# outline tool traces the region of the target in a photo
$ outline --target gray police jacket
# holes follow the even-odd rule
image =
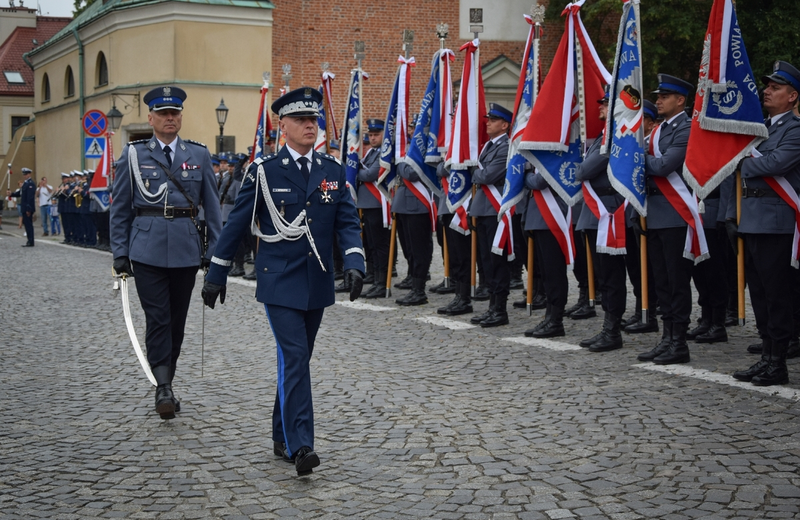
[[[576,179],[582,182],[589,182],[608,211],[613,214],[624,202],[624,198],[613,189],[607,174],[608,162],[608,156],[600,155],[600,149],[602,142],[602,136],[599,136],[590,146],[583,161],[576,169]],[[573,219],[577,221],[576,230],[597,229],[599,221],[590,209],[584,208],[577,218],[573,213]]]
[[[397,214],[429,214],[427,207],[406,187],[405,183],[401,179],[392,200],[392,211]],[[402,163],[397,166],[397,172],[399,177],[413,182],[419,181],[420,178],[416,171],[409,165],[405,163]],[[423,188],[425,194],[431,195],[426,188]]]
[[[162,216],[137,216],[137,209],[163,210],[165,205],[177,208],[190,208],[190,203],[166,175],[167,160],[154,135],[149,141],[135,141],[125,147],[117,163],[110,214],[110,239],[114,258],[129,256],[130,260],[154,266],[170,268],[200,266],[203,247],[197,229],[190,218],[182,217],[169,219]],[[209,153],[203,145],[178,138],[170,173],[180,183],[195,205],[201,204],[205,207],[208,247],[205,257],[210,260],[222,227],[215,179]],[[136,160],[131,157],[131,150],[135,150]],[[152,196],[163,190],[160,197]],[[147,198],[142,192],[150,194]]]
[[[527,201],[524,219],[524,230],[550,230],[542,215],[534,198],[531,196]],[[527,189],[540,191],[549,187],[545,179],[539,173],[527,172],[525,180],[525,185]],[[554,197],[563,215],[567,214],[568,208],[567,204],[558,196],[554,194]]]
[[[380,168],[380,153],[378,149],[371,148],[361,162],[357,175],[358,182],[357,199],[356,207],[362,209],[381,208],[380,200],[375,197],[365,184],[373,182],[378,180]]]
[[[476,187],[476,191],[469,208],[469,215],[477,217],[484,216],[496,216],[498,213],[482,189],[481,185],[494,185],[502,197],[505,180],[509,138],[503,134],[497,141],[484,147],[479,159],[483,168],[473,168],[472,173],[472,182]]]
[[[784,176],[797,192],[800,187],[800,118],[791,113],[787,113],[769,127],[769,138],[756,147],[763,157],[745,158],[741,164],[742,184],[749,189],[771,190],[763,177]],[[743,197],[741,219],[738,230],[743,233],[772,234],[793,234],[795,224],[795,211],[779,197]],[[736,207],[735,190],[731,190],[727,208],[727,218],[736,219]]]
[[[690,118],[683,111],[670,124],[664,123],[659,138],[659,148],[663,154],[659,159],[651,155],[646,155],[646,185],[648,189],[657,187],[652,177],[666,177],[673,172],[681,174],[685,158],[691,124]],[[648,195],[647,200],[647,228],[652,229],[660,229],[682,227],[688,226],[684,220],[672,206],[664,195]]]

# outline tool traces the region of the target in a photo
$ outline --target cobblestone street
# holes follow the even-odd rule
[[[275,390],[275,347],[263,307],[253,299],[254,283],[229,278],[226,304],[203,311],[198,275],[174,388],[183,408],[175,420],[162,421],[153,410],[153,391],[136,360],[124,323],[119,293],[112,290],[110,253],[59,245],[60,238],[37,238],[36,248],[20,248],[24,240],[10,218],[0,233],[1,284],[0,319],[0,520],[46,518],[270,519],[275,518],[597,519],[800,518],[800,359],[789,360],[790,385],[762,388],[734,381],[730,374],[758,361],[744,349],[757,340],[751,314],[745,327],[729,327],[730,342],[708,345],[690,343],[692,363],[664,368],[636,361],[636,353],[650,349],[661,335],[624,335],[625,349],[594,355],[576,344],[599,331],[603,318],[565,322],[567,337],[536,341],[522,335],[544,316],[509,307],[511,325],[486,330],[469,324],[470,315],[448,318],[435,314],[453,295],[429,295],[429,305],[399,308],[393,300],[405,292],[394,288],[392,300],[348,300],[344,294],[325,313],[312,363],[317,449],[323,464],[309,477],[297,478],[294,467],[273,456],[270,429]],[[130,290],[133,319],[142,344],[145,324],[134,287]],[[442,269],[437,247],[430,287],[441,280]],[[570,305],[576,300],[577,286],[570,273]],[[476,302],[475,309],[482,313],[488,302]]]

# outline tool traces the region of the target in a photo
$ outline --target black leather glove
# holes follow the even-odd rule
[[[224,304],[226,293],[226,285],[219,285],[205,280],[202,289],[201,294],[204,304],[213,309],[214,309],[218,295],[220,300],[220,304]]]
[[[133,277],[133,273],[130,261],[128,257],[124,256],[113,259],[113,269],[119,277],[120,276],[124,275],[129,277]]]
[[[351,302],[356,300],[361,295],[364,275],[359,271],[355,269],[347,269],[344,274],[344,278],[345,286],[350,286],[350,296],[349,298]]]
[[[467,216],[467,221],[468,229],[472,231],[473,232],[477,232],[477,220],[474,220],[473,217]]]
[[[734,220],[730,219],[725,221],[725,228],[730,242],[733,248],[734,252],[738,255],[738,239],[744,236],[739,232],[738,228],[738,224]]]
[[[203,257],[201,260],[200,269],[205,270],[209,268],[211,263],[210,259]]]
[[[637,235],[642,236],[647,236],[647,232],[642,228],[639,216],[635,216],[631,218],[632,228]]]

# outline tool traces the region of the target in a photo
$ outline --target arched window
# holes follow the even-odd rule
[[[50,85],[49,78],[47,73],[44,73],[42,80],[42,102],[49,102],[51,94],[50,89]]]
[[[104,86],[108,84],[108,71],[107,62],[103,52],[102,51],[98,53],[96,64],[96,87]]]
[[[65,94],[65,98],[71,97],[75,95],[75,87],[74,76],[72,71],[71,66],[67,66],[65,77],[64,90]]]

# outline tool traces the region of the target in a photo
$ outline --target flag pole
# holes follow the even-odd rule
[[[330,113],[330,119],[333,119],[333,111],[328,101],[325,73],[328,72],[330,67],[329,62],[324,62],[321,64],[322,72],[323,98],[323,106],[326,116]],[[326,153],[330,154],[330,144],[332,140],[331,136],[332,126],[329,121],[326,121],[325,135],[326,139],[325,149]],[[330,79],[326,80],[330,82]]]
[[[471,237],[471,271],[470,275],[471,291],[471,296],[475,298],[477,287],[477,218],[473,216],[471,219],[472,224]],[[479,34],[483,32],[482,18],[482,8],[470,9],[470,21],[476,23],[470,25],[470,30],[474,35],[474,39],[478,40]],[[475,49],[474,58],[474,79],[477,83],[478,76],[480,69],[480,47]],[[476,95],[476,106],[477,104],[476,117],[480,112],[480,94]],[[476,193],[476,187],[473,183],[472,190],[472,199],[473,201]],[[477,121],[478,125],[482,124],[482,121]]]
[[[648,260],[647,239],[645,235],[640,236],[640,279],[641,281],[640,294],[642,313],[641,317],[642,323],[649,323],[649,303],[648,266]],[[646,231],[647,227],[646,217],[640,215],[640,225],[643,231]]]
[[[742,237],[737,237],[737,277],[738,315],[738,322],[739,326],[744,326],[745,322],[745,273],[744,250],[744,241]],[[737,229],[739,225],[741,217],[742,185],[741,171],[737,169],[736,173],[737,217]]]
[[[444,288],[451,288],[450,271],[450,260],[445,227],[443,225],[442,230],[442,240],[444,276]],[[436,27],[436,33],[440,43],[440,53],[445,48],[445,42],[448,35],[449,26],[445,23],[439,23]],[[444,70],[440,65],[438,83],[442,85]],[[442,179],[442,184],[443,188],[446,181]],[[448,106],[448,110],[452,109]],[[441,60],[441,53],[439,57]]]
[[[583,55],[581,43],[576,29],[574,37],[575,41],[576,77],[577,97],[579,105],[579,121],[581,145],[581,157],[585,155],[587,136],[586,111],[585,87],[584,78]],[[587,234],[585,242],[586,248],[588,285],[589,295],[589,306],[594,308],[596,297],[594,277],[593,261]]]
[[[527,244],[528,248],[527,253],[527,282],[526,305],[528,316],[532,316],[533,308],[532,310],[534,275],[534,240],[532,236],[528,238]]]

